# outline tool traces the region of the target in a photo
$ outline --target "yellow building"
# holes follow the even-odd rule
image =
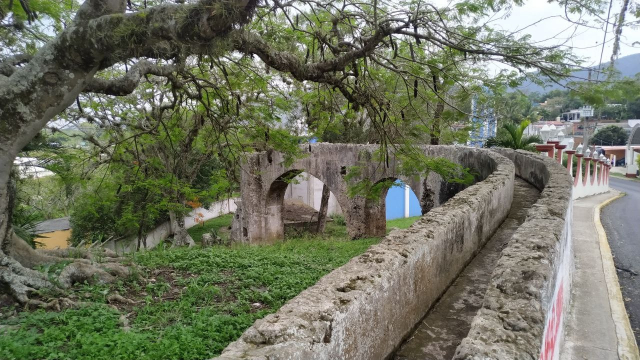
[[[38,248],[51,249],[63,249],[69,247],[68,241],[71,236],[71,230],[68,216],[64,218],[53,219],[44,221],[36,225],[35,229],[35,233],[42,237],[35,240],[42,245],[38,245]]]

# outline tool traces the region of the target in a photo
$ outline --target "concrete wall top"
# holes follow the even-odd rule
[[[219,359],[382,359],[392,354],[396,347],[421,319],[500,225],[510,209],[513,194],[514,164],[506,158],[489,150],[449,146],[427,147],[427,155],[441,156],[480,170],[484,180],[461,191],[441,206],[433,209],[406,230],[395,230],[379,243],[322,278],[315,284],[288,302],[275,313],[255,322],[240,338],[225,349]],[[346,155],[340,151],[329,155],[336,161],[344,161]]]
[[[553,355],[560,342],[562,310],[568,302],[569,297],[571,258],[570,235],[572,187],[572,181],[566,169],[550,158],[529,152],[506,149],[495,150],[512,160],[515,166],[516,174],[541,190],[541,196],[528,213],[526,221],[518,229],[505,249],[495,269],[481,309],[475,317],[468,335],[457,349],[454,359],[549,359],[558,358]]]

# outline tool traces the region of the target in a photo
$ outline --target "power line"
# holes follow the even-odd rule
[[[610,14],[612,7],[613,0],[610,0],[606,23],[604,35],[601,52],[598,69],[596,76],[596,81],[600,80],[599,79],[599,76],[601,69],[602,62],[604,50],[606,44],[606,40],[608,31],[608,27],[610,18]]]

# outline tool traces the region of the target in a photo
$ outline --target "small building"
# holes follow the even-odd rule
[[[71,236],[71,229],[69,219],[69,217],[47,220],[46,220],[37,224],[35,227],[35,233],[42,237],[35,240],[40,243],[39,248],[48,249],[62,249],[70,247],[68,241]]]
[[[563,121],[567,121],[574,122],[580,121],[580,110],[578,109],[574,109],[567,112],[562,113],[561,118]]]

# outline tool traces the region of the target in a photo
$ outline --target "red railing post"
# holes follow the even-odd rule
[[[573,168],[572,170],[573,155],[577,152],[574,150],[565,150],[568,156],[567,167],[567,169],[571,177],[572,176],[573,178]]]
[[[577,167],[576,174],[574,178],[574,187],[577,187],[578,185],[582,180],[582,159],[584,155],[579,153],[576,153],[575,155],[577,159]]]
[[[562,160],[562,156],[563,150],[568,146],[566,145],[555,144],[555,149],[557,149],[557,160],[561,165]]]
[[[536,150],[542,153],[545,152],[547,152],[547,156],[551,157],[552,159],[554,156],[554,145],[552,144],[535,144]]]
[[[585,174],[583,180],[583,185],[586,186],[588,185],[588,181],[591,175],[590,168],[591,161],[591,157],[586,157],[585,155],[584,159],[586,166]]]

